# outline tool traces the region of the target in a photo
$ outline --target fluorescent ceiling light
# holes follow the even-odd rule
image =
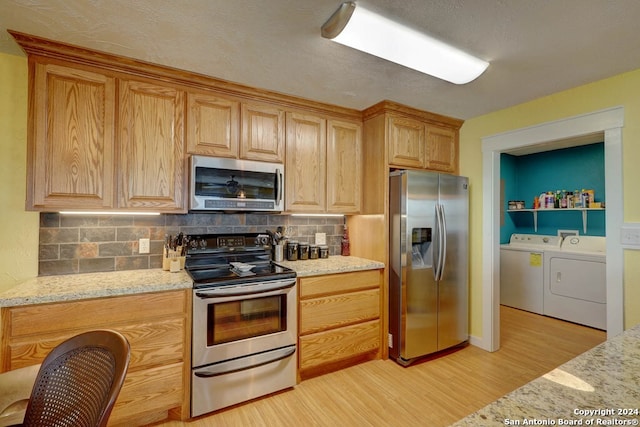
[[[424,34],[399,24],[389,19],[374,13],[353,2],[344,2],[322,27],[322,36],[342,44],[456,84],[465,84],[475,79],[485,71],[489,63],[466,53]]]

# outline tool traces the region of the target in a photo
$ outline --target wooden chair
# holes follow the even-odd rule
[[[106,426],[111,411],[124,381],[130,358],[130,347],[126,338],[116,331],[98,330],[80,334],[65,341],[52,350],[40,366],[28,402],[22,425],[43,427],[58,426],[89,427]],[[1,375],[15,374],[15,370]]]

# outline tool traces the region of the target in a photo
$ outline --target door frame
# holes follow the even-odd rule
[[[624,107],[620,106],[540,124],[489,136],[482,138],[483,176],[483,202],[483,210],[482,315],[482,338],[476,342],[482,348],[489,351],[497,351],[500,346],[500,209],[500,157],[501,153],[520,148],[536,146],[553,149],[553,142],[595,134],[604,134],[605,164],[606,218],[606,273],[607,287],[606,291],[607,305],[606,316],[608,337],[614,336],[624,331],[624,311],[623,278],[624,271],[623,250],[620,240],[623,216],[622,129],[624,125]]]

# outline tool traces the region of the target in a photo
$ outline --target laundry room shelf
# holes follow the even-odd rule
[[[582,212],[583,231],[586,235],[587,231],[587,213],[591,211],[604,211],[606,208],[557,208],[553,209],[516,209],[508,210],[509,213],[514,213],[529,212],[533,214],[534,224],[534,231],[537,232],[537,221],[539,212],[545,213],[554,212],[560,212],[577,211]]]

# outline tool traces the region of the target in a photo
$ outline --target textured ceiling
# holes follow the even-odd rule
[[[341,2],[334,0],[0,0],[0,52],[24,55],[5,29],[10,29],[81,46],[196,72],[255,87],[352,108],[363,109],[385,99],[457,118],[466,119],[504,108],[559,91],[640,68],[640,38],[637,33],[640,4],[639,0],[362,0],[358,2],[491,62],[487,71],[475,81],[460,87],[320,38],[320,28]]]

